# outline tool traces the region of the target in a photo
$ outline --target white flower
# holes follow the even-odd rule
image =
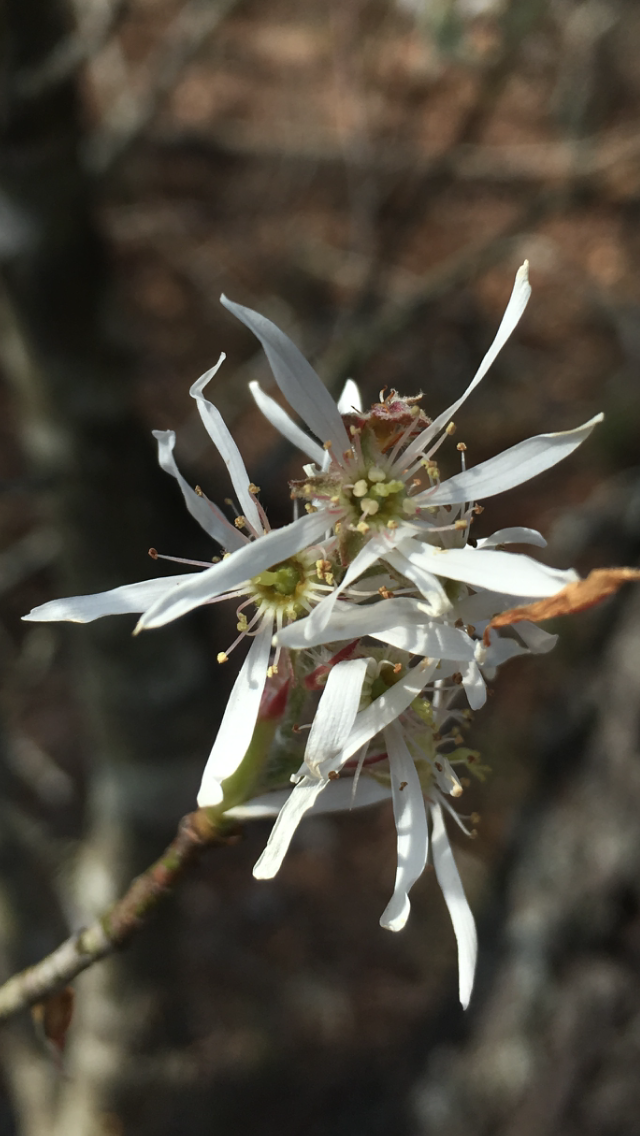
[[[448,705],[455,696],[455,684],[444,684],[436,659],[425,659],[411,668],[405,652],[380,652],[336,663],[331,669],[311,726],[304,759],[292,789],[268,793],[228,812],[240,819],[278,815],[268,843],[253,871],[257,879],[271,878],[277,873],[298,825],[307,812],[327,812],[369,805],[391,797],[398,836],[398,858],[394,892],[380,920],[382,926],[396,932],[403,928],[410,912],[409,891],[424,870],[429,852],[428,812],[432,825],[431,849],[436,875],[450,912],[458,944],[460,999],[465,1008],[471,995],[477,950],[475,927],[449,845],[442,812],[444,805],[464,831],[470,834],[447,800],[447,795],[458,797],[463,791],[455,766],[473,768],[478,756],[463,747],[445,755],[440,748],[459,742],[457,713]]]
[[[434,455],[454,429],[451,419],[488,370],[519,321],[530,296],[527,261],[517,272],[514,288],[494,342],[465,392],[432,422],[419,410],[416,399],[402,399],[393,391],[367,414],[363,413],[356,385],[349,380],[337,407],[317,375],[295,345],[276,326],[262,316],[223,297],[221,302],[254,332],[263,345],[279,388],[319,442],[308,435],[254,382],[250,385],[258,406],[273,425],[316,464],[305,467],[308,477],[293,488],[312,510],[326,513],[327,524],[335,533],[346,574],[340,584],[294,632],[297,644],[314,642],[323,633],[342,592],[381,559],[404,582],[410,581],[428,604],[431,615],[438,618],[453,607],[443,581],[450,580],[520,598],[550,596],[576,578],[575,573],[559,572],[524,556],[498,550],[486,541],[473,548],[467,545],[476,500],[509,490],[555,465],[578,447],[602,418],[600,414],[575,430],[535,436],[470,469],[465,469],[465,446],[459,443],[463,471],[441,482]],[[513,530],[499,541],[522,540],[522,530]],[[294,645],[286,635],[277,641]]]
[[[319,578],[317,542],[325,535],[327,519],[318,513],[303,517],[272,532],[238,450],[217,409],[202,394],[224,358],[222,354],[218,363],[191,387],[203,423],[226,464],[242,512],[233,525],[201,492],[194,491],[179,472],[173,454],[175,438],[173,431],[157,431],[159,463],[178,483],[189,511],[212,538],[228,552],[215,564],[198,563],[200,571],[143,581],[97,594],[54,600],[33,610],[25,619],[35,621],[67,620],[83,623],[111,614],[142,613],[135,631],[161,626],[200,605],[228,599],[238,600],[238,638],[217,659],[224,663],[232,649],[247,636],[253,640],[230,697],[205,770],[198,800],[201,805],[217,805],[223,800],[222,782],[238,769],[250,744],[268,674],[277,667],[278,649],[273,669],[269,667],[273,634],[288,620],[307,612],[331,587]],[[175,557],[161,557],[187,564],[195,563]],[[250,619],[243,613],[246,607],[255,609]]]

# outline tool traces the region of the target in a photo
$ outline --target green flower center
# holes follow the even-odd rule
[[[262,572],[251,580],[251,590],[254,601],[261,610],[275,613],[279,611],[288,618],[297,618],[308,611],[302,600],[308,600],[312,593],[311,579],[316,567],[311,562],[307,565],[299,557],[293,557]]]

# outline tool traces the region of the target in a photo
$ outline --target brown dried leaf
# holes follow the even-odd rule
[[[640,570],[629,568],[594,569],[586,579],[573,582],[554,595],[530,604],[513,608],[494,617],[490,622],[484,632],[484,643],[490,645],[490,628],[508,626],[523,621],[537,622],[563,615],[571,614],[584,610],[597,604],[617,591],[626,581],[640,581]]]
[[[66,1040],[66,1035],[72,1019],[74,1006],[74,989],[69,986],[64,989],[51,994],[32,1007],[32,1015],[35,1023],[41,1030],[47,1041],[51,1043],[59,1054],[63,1052]]]

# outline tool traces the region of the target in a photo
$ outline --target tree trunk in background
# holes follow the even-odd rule
[[[152,441],[137,419],[132,402],[131,357],[114,332],[119,317],[112,298],[104,249],[92,215],[91,187],[81,165],[77,98],[73,79],[50,84],[33,97],[25,95],[20,81],[47,60],[69,32],[67,7],[54,0],[6,0],[3,13],[2,44],[4,58],[0,220],[4,283],[3,350],[5,369],[19,391],[24,439],[34,474],[43,486],[44,507],[62,528],[64,549],[60,593],[95,591],[153,574],[145,551],[151,544],[175,546],[188,526],[176,488],[157,468]],[[90,755],[86,836],[80,849],[71,904],[80,923],[121,891],[124,883],[156,855],[175,829],[176,818],[189,809],[214,727],[211,652],[190,621],[132,641],[130,621],[115,621],[64,631],[77,653],[77,680],[87,714]],[[171,917],[124,956],[88,973],[79,983],[78,1009],[69,1054],[70,1081],[53,1077],[50,1088],[57,1101],[58,1122],[48,1113],[49,1132],[86,1136],[105,1129],[101,1117],[117,1114],[120,1080],[132,1046],[144,1050],[153,987],[171,991]],[[154,1044],[166,1043],[160,1010],[154,1006]],[[34,961],[25,939],[19,964]],[[24,1117],[24,1136],[38,1134]]]

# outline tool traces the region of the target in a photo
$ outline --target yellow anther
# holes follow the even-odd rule
[[[267,673],[267,678],[271,678],[278,673],[278,668],[276,665],[268,666]]]
[[[463,442],[459,442],[456,447],[458,451],[462,452],[466,451],[467,448],[465,443]]]
[[[196,494],[200,497],[204,497],[204,495],[203,491],[199,485],[196,485],[194,490]]]
[[[363,497],[360,503],[362,511],[365,515],[373,515],[379,511],[379,503],[367,497]]]
[[[368,471],[367,475],[370,482],[375,483],[384,481],[386,478],[386,472],[379,467],[373,465]]]
[[[239,529],[245,528],[247,523],[244,516],[240,515],[235,518],[234,522],[235,526]]]
[[[447,435],[452,436],[456,431],[456,425],[452,420],[447,426],[445,431]]]
[[[366,535],[370,530],[370,526],[366,522],[362,521],[355,527],[357,531],[364,535]]]
[[[261,492],[260,487],[251,482],[248,487],[250,493],[255,495]]]
[[[454,522],[454,528],[459,531],[466,530],[468,522],[464,520],[459,519]]]
[[[357,498],[361,498],[365,496],[369,490],[369,486],[366,480],[360,478],[354,485],[352,491],[353,496]]]
[[[361,428],[354,426],[356,425],[351,425],[349,429],[350,434],[353,438],[354,437],[361,434]]]
[[[217,662],[220,664],[224,663],[228,661],[228,655],[224,652],[219,652],[217,655]]]
[[[309,503],[305,503],[305,511],[310,514],[314,513],[317,511],[316,507]]]
[[[417,417],[420,413],[420,409],[417,405],[413,405],[410,409],[409,413],[410,413],[411,417]]]
[[[394,519],[390,519],[387,523],[387,528],[392,530],[396,530],[398,527],[398,522]]]
[[[417,512],[418,508],[417,504],[409,498],[405,498],[402,503],[403,512],[408,516],[413,516]]]
[[[338,495],[330,497],[330,502],[333,504],[338,504],[340,499]]]
[[[331,440],[328,440],[323,443],[323,447],[326,451],[330,450],[333,444]]]

